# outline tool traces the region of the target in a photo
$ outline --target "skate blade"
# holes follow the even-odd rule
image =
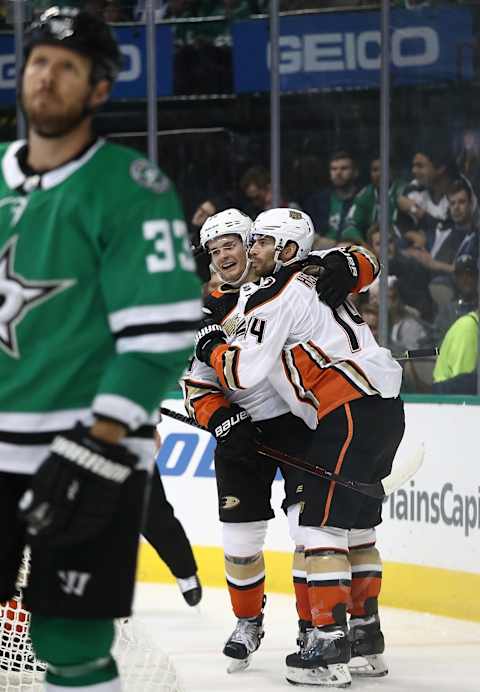
[[[251,656],[246,657],[248,658],[242,659],[233,659],[229,664],[227,668],[227,673],[231,674],[241,672],[245,670],[249,667],[251,660]]]
[[[367,655],[363,657],[353,657],[348,664],[351,675],[358,677],[382,677],[388,675],[388,669],[384,659],[381,655],[378,654],[374,655]]]
[[[318,687],[322,687],[345,688],[351,686],[351,676],[347,664],[333,664],[325,668],[315,668],[311,669],[305,668],[301,668],[287,667],[287,673],[286,678],[289,683],[297,685],[314,685]]]

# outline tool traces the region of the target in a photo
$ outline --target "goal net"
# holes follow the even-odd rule
[[[24,556],[17,583],[17,592],[11,600],[0,606],[0,692],[41,692],[45,689],[43,682],[46,668],[45,664],[35,658],[29,634],[29,614],[22,606],[22,590],[25,586],[28,578],[29,558],[27,550]],[[184,692],[172,661],[158,646],[148,631],[148,623],[136,617],[116,621],[116,637],[113,653],[120,671],[124,692]]]

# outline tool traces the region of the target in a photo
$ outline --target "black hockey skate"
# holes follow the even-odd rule
[[[382,655],[385,647],[384,642],[384,637],[380,627],[380,623],[378,615],[374,615],[364,618],[351,618],[349,625],[349,638],[351,645],[352,660],[350,662],[349,667],[352,675],[360,677],[380,677],[388,674],[388,668]]]
[[[300,651],[304,648],[306,643],[307,643],[309,631],[310,633],[313,628],[313,625],[311,621],[307,620],[299,619],[298,622],[298,631],[296,643]]]
[[[264,635],[263,622],[264,614],[263,610],[266,602],[266,597],[264,596],[261,614],[254,618],[238,618],[236,627],[228,639],[223,650],[223,654],[234,660],[230,663],[227,669],[228,673],[238,672],[246,669],[250,665],[251,656],[259,647]]]
[[[184,599],[189,606],[194,606],[198,605],[202,597],[202,589],[200,581],[196,574],[187,578],[177,578],[177,582]]]
[[[286,657],[287,674],[285,679],[292,684],[309,685],[320,687],[328,687],[345,688],[351,684],[351,678],[347,664],[350,659],[350,646],[346,628],[336,625],[332,625],[320,628],[315,627],[306,633],[306,640],[300,640],[300,649],[298,653],[291,654]]]

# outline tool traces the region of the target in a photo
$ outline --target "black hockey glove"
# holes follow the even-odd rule
[[[320,263],[323,269],[317,280],[316,289],[320,299],[333,309],[341,305],[347,298],[357,283],[359,276],[359,268],[358,263],[355,257],[348,249],[339,248],[329,252],[321,258]]]
[[[220,325],[210,318],[207,318],[202,321],[200,328],[195,337],[195,354],[197,359],[205,364],[210,365],[210,357],[213,350],[218,345],[226,342],[226,334]]]
[[[211,417],[208,426],[209,431],[214,435],[217,441],[217,453],[229,461],[242,461],[252,459],[256,451],[257,446],[259,442],[260,432],[253,423],[247,411],[234,404],[229,407],[223,407],[216,411]]]
[[[72,431],[56,436],[51,445],[49,455],[33,476],[30,489],[25,492],[19,503],[20,516],[25,521],[28,541],[35,545],[42,542],[60,546],[80,543],[99,533],[109,524],[120,502],[123,488],[133,472],[138,459],[122,445],[107,443],[91,435],[85,427],[78,424]]]

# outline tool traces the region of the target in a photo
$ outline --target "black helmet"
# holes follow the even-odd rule
[[[115,39],[108,25],[101,19],[94,15],[76,8],[52,6],[41,14],[39,18],[33,22],[26,33],[24,54],[25,62],[34,46],[44,44],[58,45],[80,53],[90,58],[93,62],[92,79],[93,84],[103,79],[114,82],[122,65],[122,56]]]

